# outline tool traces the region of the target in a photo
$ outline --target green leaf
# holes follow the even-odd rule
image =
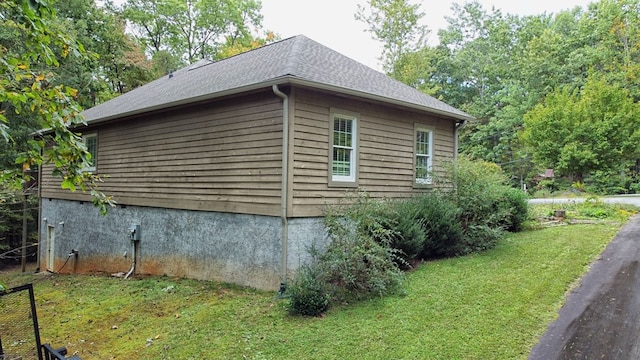
[[[67,178],[63,180],[61,186],[63,189],[67,189],[72,191],[73,192],[77,191],[76,190],[76,185],[75,185],[73,180]]]

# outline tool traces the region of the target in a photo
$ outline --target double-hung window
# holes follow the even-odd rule
[[[415,132],[415,167],[414,171],[415,175],[415,183],[421,185],[432,183],[431,172],[432,172],[433,152],[433,131],[426,128],[416,127]]]
[[[330,162],[330,178],[331,182],[344,183],[356,183],[357,175],[357,115],[339,112],[334,112],[331,117],[331,131],[330,135],[331,139]]]
[[[97,163],[97,153],[98,147],[97,138],[97,134],[87,134],[82,137],[84,143],[86,147],[89,154],[91,155],[89,160],[84,166],[83,170],[87,172],[95,172]]]

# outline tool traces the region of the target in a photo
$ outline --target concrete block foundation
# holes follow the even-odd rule
[[[41,200],[40,268],[62,273],[127,272],[131,269],[135,244],[135,274],[163,275],[228,282],[268,290],[277,290],[283,278],[282,269],[282,221],[280,217],[131,206],[119,206],[110,209],[106,216],[101,216],[91,203],[46,198]],[[288,245],[286,249],[287,275],[292,275],[298,267],[310,260],[309,250],[312,246],[322,249],[327,240],[321,218],[288,218]],[[132,225],[140,225],[140,240],[136,245],[131,239],[129,229]],[[78,254],[69,256],[75,249]]]

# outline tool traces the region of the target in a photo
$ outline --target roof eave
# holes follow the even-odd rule
[[[269,88],[273,85],[278,85],[283,84],[282,78],[276,78],[271,80],[259,83],[249,85],[227,90],[190,98],[184,99],[155,106],[138,109],[132,111],[95,119],[86,120],[87,125],[93,125],[117,119],[125,118],[152,112],[169,109],[175,107],[224,97],[262,89],[263,88]]]
[[[292,84],[306,86],[319,89],[333,91],[348,95],[359,97],[391,104],[439,115],[461,121],[474,120],[474,116],[458,114],[430,107],[408,102],[377,95],[341,87],[319,83],[291,76],[288,81]]]
[[[291,75],[287,75],[262,82],[219,92],[204,95],[140,109],[128,112],[96,119],[87,120],[87,125],[94,125],[109,121],[143,114],[198,102],[216,99],[221,97],[230,96],[271,87],[274,85],[299,85],[324,90],[336,92],[347,95],[378,101],[403,107],[426,112],[461,121],[474,120],[473,116],[454,113],[426,106],[368,93],[341,87],[316,82],[304,79]]]

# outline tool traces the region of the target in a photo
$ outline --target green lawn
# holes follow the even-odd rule
[[[159,277],[126,280],[97,276],[82,276],[1,274],[9,286],[34,281],[43,341],[66,347],[86,359],[405,359],[524,359],[546,327],[556,316],[566,293],[617,232],[619,225],[600,224],[556,227],[510,235],[495,249],[479,255],[429,262],[408,274],[407,296],[384,298],[334,309],[322,318],[300,318],[288,316],[284,308],[286,301],[274,299],[275,294],[210,282]]]

